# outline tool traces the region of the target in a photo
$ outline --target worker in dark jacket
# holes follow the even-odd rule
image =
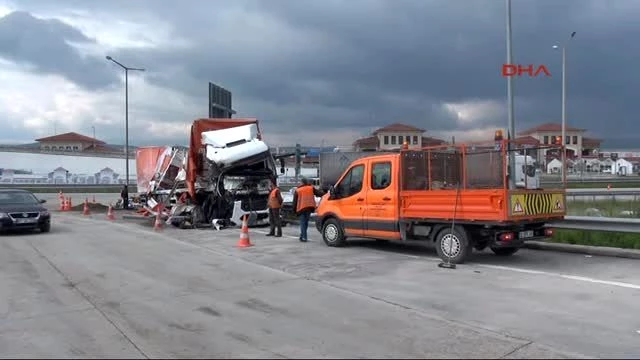
[[[313,212],[315,212],[316,207],[315,196],[322,196],[321,192],[313,187],[306,178],[301,178],[301,185],[296,188],[293,199],[293,209],[295,209],[296,213],[300,218],[300,234],[299,241],[304,242],[308,241],[307,232],[310,217]]]
[[[283,199],[280,191],[275,180],[273,180],[271,184],[271,191],[268,198],[268,204],[269,216],[270,230],[267,236],[281,237],[282,235],[281,219],[280,210],[283,203]]]
[[[120,194],[122,199],[123,209],[128,209],[129,207],[129,201],[128,186],[125,184]]]

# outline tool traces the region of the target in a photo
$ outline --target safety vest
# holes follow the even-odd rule
[[[297,203],[297,207],[296,211],[299,212],[306,208],[311,208],[315,209],[316,204],[314,194],[314,188],[310,185],[305,185],[297,188],[297,196],[298,194]]]
[[[278,188],[274,188],[270,193],[269,195],[268,202],[268,207],[273,209],[280,208],[281,206],[277,196],[279,190]]]

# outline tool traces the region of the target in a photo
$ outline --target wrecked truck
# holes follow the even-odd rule
[[[277,169],[275,160],[267,144],[263,141],[257,119],[199,119],[194,121],[191,127],[189,147],[152,147],[139,149],[140,158],[136,160],[140,168],[150,168],[150,159],[156,156],[154,171],[138,169],[138,188],[146,190],[147,208],[152,214],[159,209],[158,204],[162,203],[168,212],[168,222],[178,227],[185,228],[211,225],[218,229],[228,226],[239,226],[244,216],[248,215],[248,226],[269,225],[267,205],[271,182],[277,180]]]

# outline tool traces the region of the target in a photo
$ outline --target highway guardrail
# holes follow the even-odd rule
[[[23,184],[9,183],[4,184],[0,183],[0,187],[30,188],[59,188],[63,189],[68,188],[121,188],[124,184],[26,184],[28,183]],[[137,184],[133,184],[129,183],[129,188],[135,188]]]
[[[566,198],[576,200],[576,199],[585,200],[589,198],[594,201],[611,199],[614,200],[620,199],[618,200],[636,201],[640,200],[640,189],[610,189],[612,190],[604,189],[566,189]]]
[[[567,182],[574,183],[591,183],[589,182],[598,183],[609,182],[613,183],[628,182],[640,182],[640,176],[636,175],[632,176],[598,176],[579,178],[581,177],[567,177]],[[561,180],[557,177],[551,177],[541,176],[541,183],[561,183]]]
[[[630,218],[617,218],[603,217],[581,216],[565,216],[564,220],[559,221],[548,224],[548,227],[559,229],[586,230],[591,231],[619,232],[630,233],[640,233],[640,219]]]
[[[626,195],[633,195],[635,194],[640,195],[640,188],[618,188],[608,189],[604,188],[600,189],[596,188],[589,189],[566,189],[566,193],[571,196],[584,194],[587,195],[605,195],[609,194]]]

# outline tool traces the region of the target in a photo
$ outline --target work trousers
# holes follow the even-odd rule
[[[272,235],[280,236],[282,235],[282,231],[280,213],[280,208],[269,208],[269,217],[270,229],[269,234]]]
[[[311,212],[305,211],[303,211],[300,215],[300,241],[304,241],[303,242],[308,240],[307,235],[307,231],[308,229]]]

